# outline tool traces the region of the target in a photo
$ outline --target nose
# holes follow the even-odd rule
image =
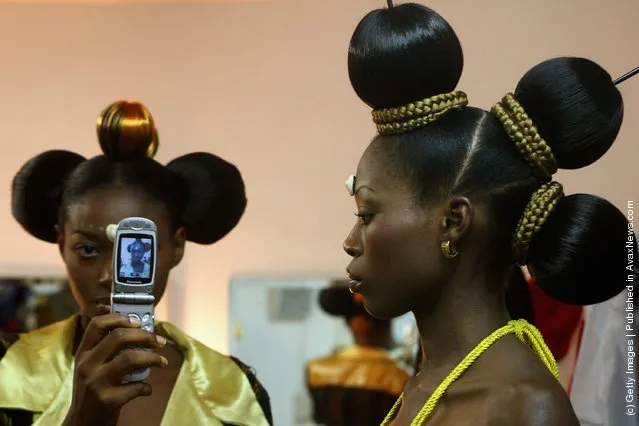
[[[345,240],[343,244],[343,249],[348,255],[352,257],[356,257],[360,256],[362,252],[361,239],[359,236],[359,226],[355,225],[352,229]]]
[[[99,284],[106,287],[111,288],[113,279],[113,266],[112,262],[105,262],[105,264],[102,268],[99,278]]]

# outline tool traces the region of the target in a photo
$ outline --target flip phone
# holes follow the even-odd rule
[[[111,312],[137,319],[141,322],[141,328],[150,332],[154,332],[154,308],[155,302],[154,287],[157,259],[157,228],[154,222],[148,219],[139,217],[129,217],[120,221],[115,232],[113,259],[113,281],[111,299]],[[150,374],[150,368],[135,370],[123,378],[123,383],[139,382],[147,379]],[[151,348],[136,346],[129,349],[146,350],[150,352]]]

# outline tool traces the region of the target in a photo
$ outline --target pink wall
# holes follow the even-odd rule
[[[6,243],[0,248],[0,273],[63,272],[56,248],[27,237],[9,213],[9,183],[17,168],[28,158],[45,149],[66,148],[89,156],[99,153],[93,126],[99,110],[121,96],[140,99],[150,107],[158,123],[162,145],[157,159],[164,162],[191,150],[210,150],[240,165],[248,185],[249,209],[239,227],[215,247],[189,246],[187,259],[173,275],[173,298],[162,305],[161,313],[213,347],[227,349],[227,282],[231,274],[252,272],[341,274],[347,260],[340,243],[353,222],[354,205],[342,185],[374,131],[369,112],[358,100],[349,86],[345,62],[347,45],[354,26],[365,12],[386,2],[379,0],[321,1],[293,0],[181,5],[0,5],[0,118],[0,140],[4,149],[0,161],[0,182],[6,182],[0,194],[0,223]],[[530,66],[553,55],[584,55],[602,63],[615,77],[639,64],[635,38],[639,1],[617,0],[613,9],[603,0],[541,0],[525,2],[459,0],[430,3],[454,25],[465,47],[466,67],[460,87],[468,92],[473,104],[488,107],[510,89]],[[607,156],[591,168],[559,175],[569,192],[587,192],[605,196],[622,208],[632,196],[639,202],[636,171],[639,148],[635,136],[639,131],[639,77],[622,85],[626,103],[626,122],[617,144]]]

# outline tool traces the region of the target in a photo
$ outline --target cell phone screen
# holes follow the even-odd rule
[[[117,275],[119,281],[129,284],[148,284],[152,282],[153,267],[152,267],[155,255],[154,250],[153,237],[147,234],[138,234],[128,233],[119,235],[117,250]]]

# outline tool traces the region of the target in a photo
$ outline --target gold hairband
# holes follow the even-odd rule
[[[436,120],[448,112],[465,107],[468,103],[467,95],[461,91],[455,91],[449,93],[436,95],[429,98],[402,106],[377,110],[372,111],[373,120],[377,126],[378,134],[401,134],[424,126]]]
[[[508,93],[492,108],[492,112],[497,116],[509,136],[514,142],[522,155],[535,171],[540,181],[544,182],[538,190],[533,194],[520,219],[513,238],[513,244],[518,264],[525,265],[530,242],[539,231],[560,200],[564,196],[562,184],[552,181],[552,176],[558,169],[557,162],[550,147],[540,135],[535,125],[522,106],[516,99],[512,93]]]
[[[515,98],[512,93],[508,93],[500,102],[493,106],[492,111],[499,119],[507,133],[514,142],[522,155],[526,160],[535,170],[541,181],[546,182],[551,180],[552,176],[556,172],[558,168],[556,160],[549,146],[539,134],[534,124],[527,114],[522,106]]]
[[[530,242],[534,236],[538,233],[542,226],[556,207],[558,202],[564,196],[562,184],[553,181],[552,182],[543,184],[532,196],[521,217],[517,226],[513,240],[515,251],[516,259],[519,265],[525,265]]]

